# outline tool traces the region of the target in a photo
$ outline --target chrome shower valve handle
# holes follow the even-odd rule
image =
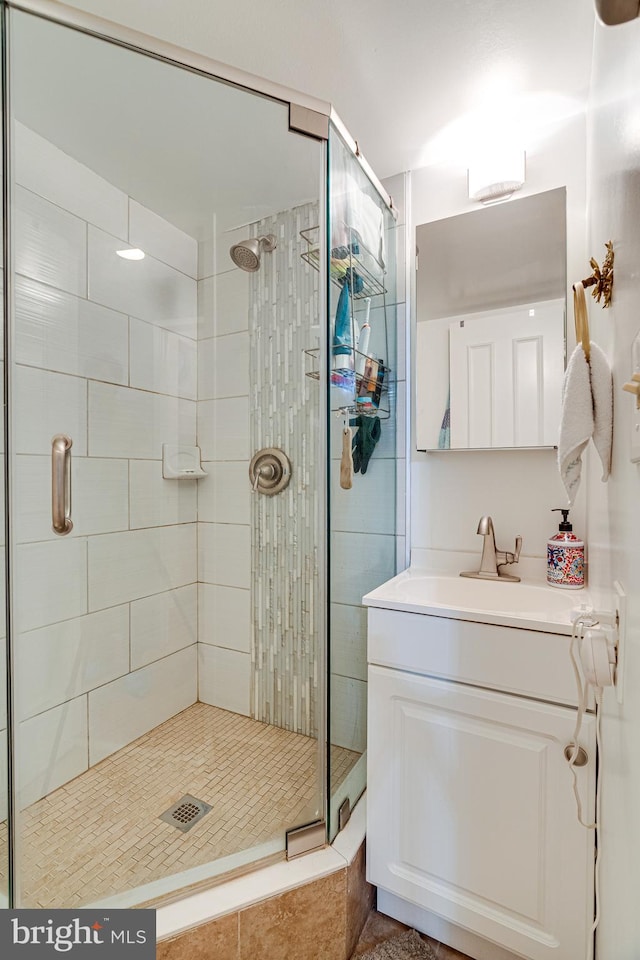
[[[287,487],[291,477],[291,464],[286,454],[278,448],[264,448],[256,453],[252,459],[249,468],[249,475],[253,492],[260,493],[269,496],[273,496]]]

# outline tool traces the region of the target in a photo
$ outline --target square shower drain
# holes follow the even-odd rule
[[[213,808],[210,805],[190,795],[185,795],[173,805],[158,818],[174,826],[183,832],[187,832]]]

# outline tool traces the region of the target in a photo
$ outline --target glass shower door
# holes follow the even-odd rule
[[[329,281],[328,351],[332,362],[329,392],[330,445],[330,527],[331,559],[329,633],[330,691],[329,757],[330,839],[339,831],[366,786],[367,640],[367,612],[361,601],[364,595],[395,575],[397,559],[397,405],[398,355],[396,229],[394,217],[367,177],[358,161],[332,124],[329,141]],[[344,479],[344,435],[352,448],[353,474]]]
[[[11,676],[15,697],[16,905],[68,908],[96,902],[128,906],[283,851],[285,830],[324,817],[324,626],[322,616],[324,428],[319,384],[306,376],[306,350],[319,348],[322,290],[320,274],[302,258],[302,232],[319,225],[325,145],[288,131],[288,106],[20,11],[10,10],[12,196],[11,477],[13,652]],[[248,475],[254,453],[282,449],[290,466],[290,483],[276,495],[266,497]]]

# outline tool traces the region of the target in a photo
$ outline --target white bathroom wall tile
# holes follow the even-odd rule
[[[200,400],[249,395],[249,336],[247,331],[201,341],[198,346],[198,396]]]
[[[89,588],[89,610],[96,610],[148,596],[191,583],[196,581],[196,524],[184,524],[178,526],[132,531],[93,537],[88,542]]]
[[[23,809],[88,769],[87,732],[87,700],[85,695],[22,722],[19,727],[17,784],[19,809]]]
[[[497,547],[502,550],[513,550],[516,535],[523,538],[522,557],[546,557],[546,539],[555,529],[550,510],[556,502],[564,503],[566,499],[558,471],[556,455],[553,450],[517,452],[493,450],[485,453],[464,451],[439,454],[415,454],[411,477],[412,496],[411,535],[412,548],[430,548],[477,553],[480,557],[482,539],[476,534],[479,518],[488,514],[493,518]]]
[[[197,403],[198,430],[197,428],[198,443],[201,447],[203,460],[209,461],[236,460],[249,460],[249,397],[236,398],[201,401]]]
[[[6,610],[6,590],[5,577],[6,551],[4,543],[0,549],[0,609]],[[2,617],[0,620],[0,639],[4,639],[6,634],[6,618]]]
[[[252,495],[247,461],[227,461],[225,462],[205,462],[203,466],[209,476],[198,480],[198,519],[205,522],[220,523],[250,524],[250,499]]]
[[[33,131],[17,121],[13,124],[14,174],[17,183],[80,218],[124,240],[127,236],[127,196],[88,167],[73,158]]]
[[[196,583],[184,587],[132,602],[131,607],[131,667],[134,670],[197,642],[198,601],[198,588]]]
[[[206,703],[246,716],[250,715],[250,693],[251,659],[249,654],[198,643],[198,663],[199,701]]]
[[[21,187],[16,187],[14,192],[15,202],[14,232],[15,240],[15,267],[17,273],[80,296],[87,296],[87,226],[85,222]]]
[[[196,341],[189,338],[180,336],[164,329],[132,318],[130,322],[130,386],[142,389],[195,400],[197,393],[197,364]]]
[[[407,299],[406,282],[406,258],[407,254],[406,247],[406,233],[404,225],[399,225],[395,231],[396,237],[396,254],[397,272],[396,295],[395,299],[398,303],[402,303]]]
[[[34,543],[17,546],[15,553],[14,576],[14,588],[16,619],[15,629],[20,633],[59,621],[77,617],[87,612],[87,545],[84,539],[65,539],[57,538],[55,542]]]
[[[0,740],[4,739],[4,731],[6,730],[7,722],[6,685],[6,639],[3,635],[0,639],[0,656],[2,659],[0,663],[0,682],[2,685],[2,693],[0,696]]]
[[[331,702],[330,739],[332,744],[351,750],[362,752],[366,749],[366,722],[367,684],[359,680],[332,674],[330,679],[331,685]]]
[[[340,533],[334,532],[331,537],[331,595],[334,602],[355,605],[359,605],[364,595],[394,576],[395,572],[396,554],[395,537],[375,534]]]
[[[197,265],[198,271],[198,280],[209,278],[214,274],[214,241],[211,236],[209,239],[198,242],[198,261]]]
[[[2,584],[4,571],[5,553],[4,549],[5,545],[5,529],[1,528],[5,525],[0,522],[0,595],[2,592]],[[4,504],[5,490],[5,479],[3,467],[4,456],[0,451],[0,503]],[[0,615],[0,636],[4,634],[4,628],[3,619]],[[0,599],[0,604],[5,601],[3,594]],[[0,376],[1,372],[2,363],[0,364]],[[2,427],[0,427],[0,433],[3,432]],[[0,510],[4,511],[4,506]]]
[[[406,334],[407,326],[406,305],[404,302],[397,305],[396,346],[396,367],[395,372],[391,375],[398,381],[405,381],[407,374],[407,353]]]
[[[196,522],[197,510],[197,481],[164,479],[162,475],[162,464],[158,461],[141,461],[131,460],[129,465],[130,475],[130,525],[132,529]]]
[[[249,275],[241,270],[235,269],[227,273],[223,273],[198,282],[198,338],[202,339],[245,331],[248,329],[249,298]]]
[[[129,200],[129,244],[141,249],[147,254],[169,265],[196,280],[198,268],[198,245],[196,240],[179,229],[169,222],[135,201]]]
[[[6,730],[0,730],[0,768],[3,772],[0,778],[0,818],[6,821],[8,814],[8,804],[7,800],[8,796],[7,783],[8,758],[7,741],[7,735]],[[3,908],[7,905],[3,903]]]
[[[365,475],[354,473],[351,490],[345,490],[340,487],[340,461],[334,460],[331,464],[331,526],[333,530],[360,532],[393,534],[395,530],[396,513],[395,508],[396,467],[394,461],[389,459],[371,459]]]
[[[72,458],[72,513],[73,527],[69,538],[126,530],[129,524],[128,462],[123,460],[106,460],[94,458],[77,458]],[[60,539],[51,529],[51,456],[30,456],[20,455],[15,458],[14,517],[16,543]]]
[[[198,642],[236,650],[245,653],[250,653],[251,631],[250,611],[251,607],[250,590],[208,584],[198,583]]]
[[[197,700],[197,674],[195,644],[185,649],[133,672],[89,694],[89,758],[92,765],[103,759],[189,706]]]
[[[243,588],[250,587],[251,566],[250,545],[250,527],[233,524],[220,524],[198,523],[198,580],[206,583]]]
[[[406,437],[407,399],[406,388],[406,382],[399,382],[396,386],[396,391],[395,402],[392,398],[392,412],[395,406],[396,425],[397,424],[395,452],[395,456],[401,459],[406,457],[406,452],[407,448]]]
[[[154,459],[162,460],[162,443],[195,445],[196,402],[107,384],[89,382],[89,455],[115,458]]]
[[[204,279],[198,280],[197,287],[198,328],[198,340],[206,339],[213,337],[215,333],[214,326],[214,278],[210,276]]]
[[[406,515],[407,497],[406,499],[407,462],[405,458],[396,460],[396,533],[401,536],[405,535],[407,531]]]
[[[19,635],[17,656],[18,704],[19,717],[25,719],[68,701],[129,672],[129,610],[127,604],[75,619],[65,621]]]
[[[57,434],[66,434],[73,440],[72,455],[82,456],[86,455],[87,413],[87,382],[82,379],[17,365],[14,370],[14,425],[13,440],[15,453],[51,455],[52,437]]]
[[[15,337],[17,362],[59,372],[122,384],[128,383],[128,320],[126,316],[57,289],[26,278],[17,277],[15,287]]]
[[[228,273],[224,273],[215,277],[213,281],[214,325],[214,335],[219,336],[248,330],[249,296],[249,273],[236,269]]]
[[[113,309],[168,329],[175,333],[195,339],[197,335],[197,303],[196,282],[182,273],[150,256],[138,261],[125,260],[115,252],[123,247],[123,242],[89,225],[88,234],[89,298]]]
[[[410,561],[407,552],[407,538],[404,536],[398,536],[396,539],[396,572],[399,573],[405,570],[409,565]]]
[[[330,612],[331,616],[330,630],[331,644],[331,673],[366,681],[367,677],[367,610],[363,607],[332,603]]]

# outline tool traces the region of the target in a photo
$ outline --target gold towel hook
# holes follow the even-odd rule
[[[576,338],[577,342],[582,344],[583,352],[588,363],[590,358],[590,334],[589,329],[587,304],[583,282],[580,282],[573,285],[574,303],[574,311]]]
[[[583,288],[593,286],[592,295],[598,304],[603,299],[603,308],[607,308],[611,305],[614,274],[613,270],[614,256],[613,243],[610,241],[605,244],[607,252],[601,269],[594,257],[590,258],[590,265],[593,271],[591,276],[582,281]]]

